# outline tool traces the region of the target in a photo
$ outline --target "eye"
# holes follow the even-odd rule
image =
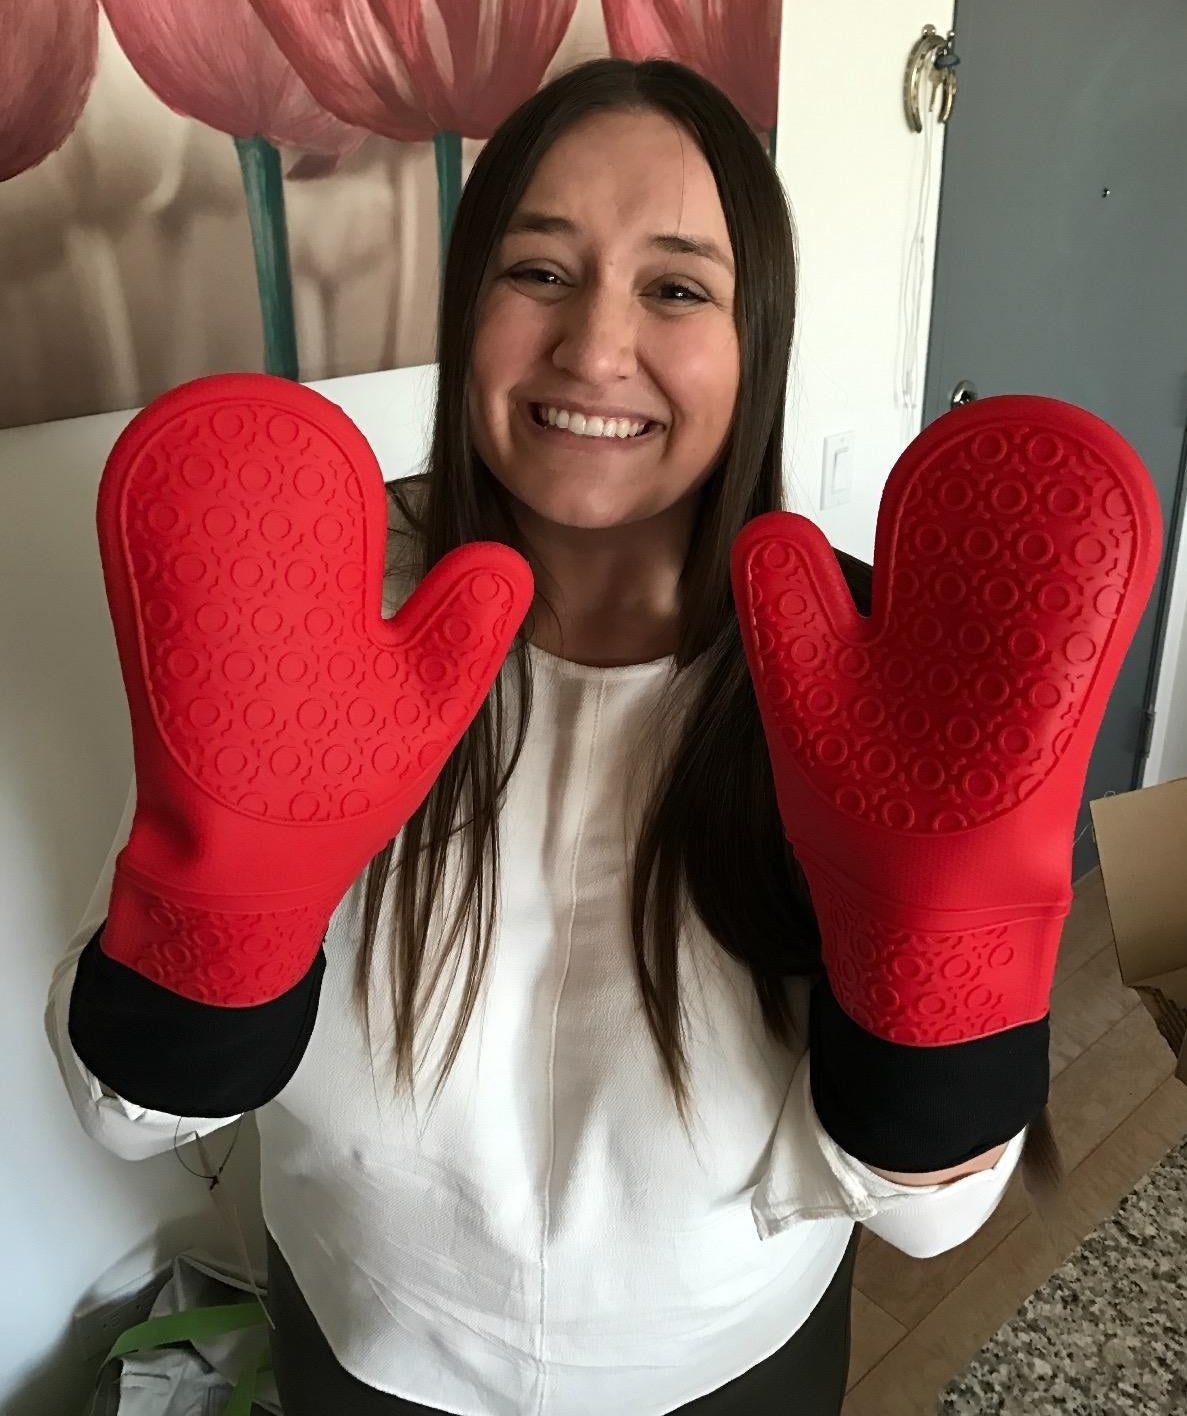
[[[668,281],[657,287],[658,291],[663,299],[675,304],[707,303],[707,297],[693,287],[677,281]]]
[[[556,272],[544,268],[534,267],[523,267],[507,272],[508,278],[515,281],[546,286],[555,283],[561,283],[561,279]]]

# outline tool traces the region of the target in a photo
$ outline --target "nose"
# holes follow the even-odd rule
[[[560,323],[559,337],[553,351],[553,363],[558,369],[589,385],[602,386],[633,375],[637,370],[637,342],[639,321],[633,300],[609,290],[595,288],[556,307]]]

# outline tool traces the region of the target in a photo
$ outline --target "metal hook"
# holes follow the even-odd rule
[[[932,84],[932,103],[937,90],[943,90],[937,120],[946,124],[954,105],[957,83],[955,70],[960,61],[954,50],[955,32],[951,31],[942,38],[933,25],[927,24],[910,51],[904,76],[903,99],[907,122],[912,131],[919,133],[923,132],[923,121],[919,98],[919,89],[925,74]]]

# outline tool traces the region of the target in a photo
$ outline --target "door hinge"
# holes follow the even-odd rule
[[[1140,764],[1149,755],[1153,734],[1156,713],[1153,708],[1146,708],[1143,712],[1143,719],[1141,727],[1137,752],[1137,759]]]

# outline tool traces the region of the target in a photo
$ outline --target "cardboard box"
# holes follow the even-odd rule
[[[1178,1059],[1175,1076],[1187,1086],[1187,810],[1187,776],[1154,786],[1106,796],[1089,803],[1122,981],[1135,990]]]

